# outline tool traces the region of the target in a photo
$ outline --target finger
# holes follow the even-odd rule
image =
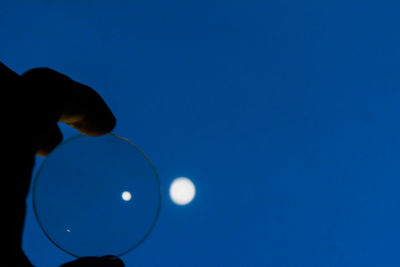
[[[99,94],[89,87],[85,85],[72,81],[73,85],[71,91],[71,96],[66,99],[65,105],[59,121],[64,122],[78,130],[84,134],[93,136],[105,134],[111,131],[115,127],[116,119],[109,108]]]
[[[111,255],[106,255],[108,256],[104,256],[101,258],[102,260],[111,261],[113,265],[111,266],[118,267],[125,267],[125,265],[122,260],[115,256]]]
[[[41,156],[45,156],[49,154],[57,145],[61,143],[62,139],[63,138],[62,133],[57,124],[54,124],[49,127],[49,129],[44,132],[42,136],[39,137],[38,146],[36,153],[36,155]]]
[[[46,125],[59,121],[64,122],[73,127],[84,134],[93,136],[105,134],[109,132],[115,127],[116,119],[107,105],[97,92],[87,86],[74,81],[66,76],[48,68],[37,68],[24,73],[21,77],[25,86],[31,90],[31,94],[37,101],[36,108],[43,117],[36,117],[39,127],[44,127],[43,123],[38,120],[44,120]]]

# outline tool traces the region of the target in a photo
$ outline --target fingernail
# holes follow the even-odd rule
[[[110,260],[118,260],[118,257],[117,257],[113,255],[107,255],[102,257],[105,259]]]

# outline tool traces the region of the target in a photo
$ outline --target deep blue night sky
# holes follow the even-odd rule
[[[148,154],[159,172],[163,191],[163,206],[157,226],[148,239],[138,248],[122,258],[128,266],[400,266],[400,163],[400,25],[398,1],[261,1],[110,1],[37,1],[3,0],[0,4],[0,60],[20,74],[31,68],[41,66],[50,67],[94,88],[102,95],[116,115],[118,124],[114,132],[135,142]],[[24,250],[33,263],[40,267],[52,267],[73,259],[46,240],[34,218],[29,199],[29,207],[24,238]],[[191,204],[181,207],[172,203],[168,195],[168,188],[172,180],[179,176],[187,176],[196,184],[197,196]],[[76,131],[63,127],[65,137],[73,135]]]

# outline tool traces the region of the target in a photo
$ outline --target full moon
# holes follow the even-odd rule
[[[174,180],[171,184],[169,192],[172,200],[175,204],[180,205],[185,205],[189,203],[193,200],[194,197],[196,192],[195,187],[192,181],[189,179],[185,177],[179,177]]]
[[[130,192],[126,191],[124,191],[121,196],[124,201],[127,201],[131,200],[132,196]]]

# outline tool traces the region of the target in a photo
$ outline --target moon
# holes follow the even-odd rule
[[[124,191],[121,195],[122,199],[125,201],[130,201],[132,197],[131,193],[127,191]]]
[[[190,203],[193,199],[196,193],[196,190],[194,185],[192,181],[189,179],[185,177],[178,177],[171,183],[169,193],[170,193],[170,197],[173,202],[178,205],[186,205]]]

